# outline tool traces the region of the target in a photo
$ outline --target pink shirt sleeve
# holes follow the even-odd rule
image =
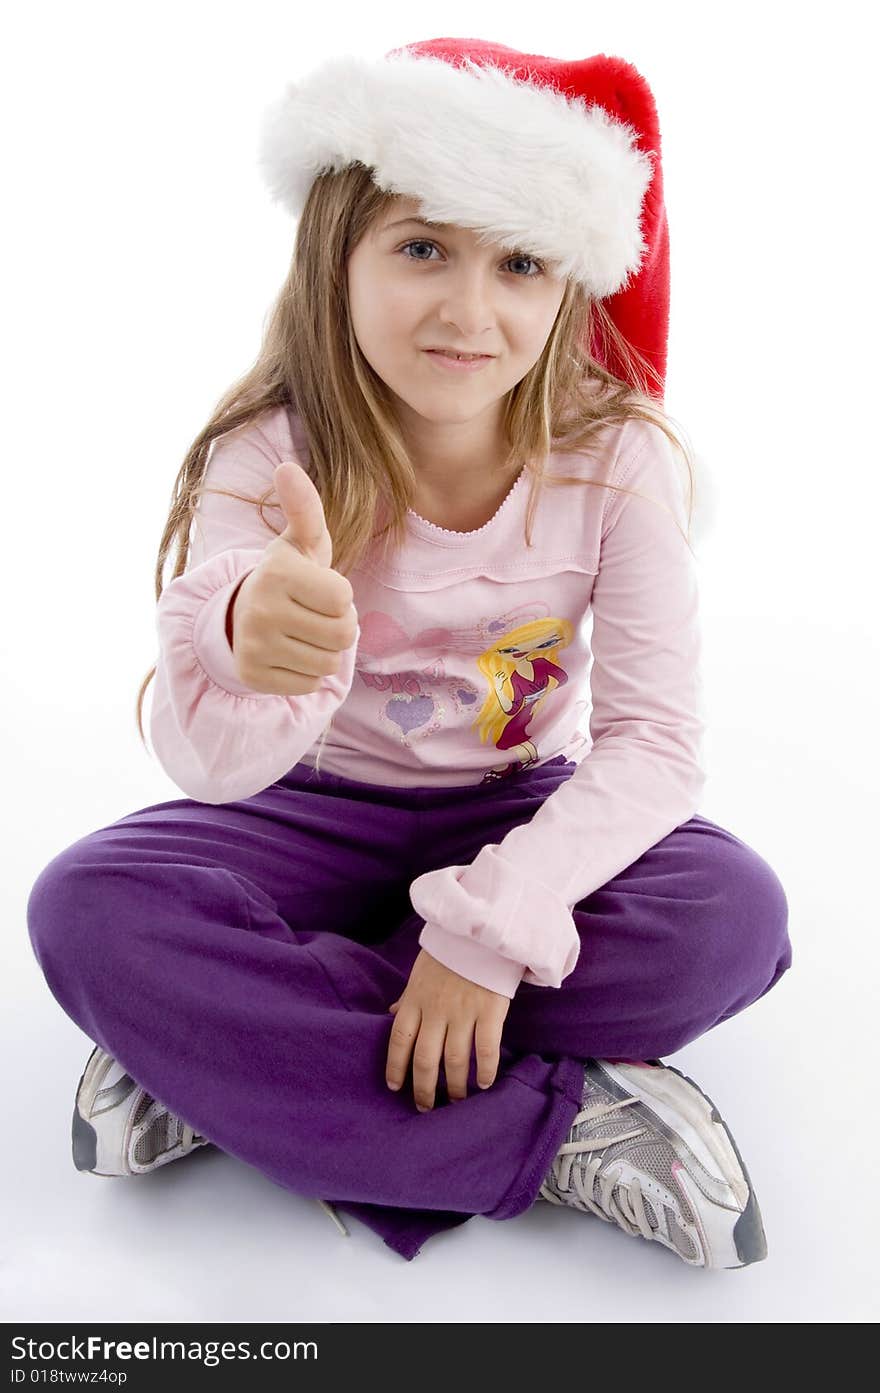
[[[695,560],[685,537],[688,522],[684,491],[673,449],[660,428],[647,423],[642,444],[610,481],[648,497],[607,492],[599,565],[592,596],[591,747],[572,775],[541,803],[530,820],[511,830],[499,843],[485,845],[470,865],[452,865],[418,876],[409,888],[413,907],[425,921],[419,944],[449,968],[490,989],[512,997],[520,981],[558,988],[577,962],[581,944],[571,909],[696,813],[705,781],[701,752],[703,732],[700,622]]]
[[[154,750],[165,772],[189,798],[215,804],[247,798],[267,787],[294,766],[316,740],[350,690],[360,627],[352,645],[344,652],[339,673],[323,677],[317,691],[292,697],[254,691],[239,680],[233,653],[226,636],[226,610],[235,587],[259,562],[266,546],[284,528],[284,514],[278,505],[264,505],[265,522],[256,505],[220,493],[204,492],[194,514],[187,571],[165,585],[155,612],[159,647],[150,718],[150,734]],[[273,485],[274,469],[285,458],[296,458],[282,411],[275,411],[262,429],[253,422],[243,431],[215,443],[203,483],[207,489],[225,489],[257,500]]]

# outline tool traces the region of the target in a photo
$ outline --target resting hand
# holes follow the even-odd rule
[[[510,1005],[510,998],[479,985],[447,968],[422,948],[414,964],[406,988],[398,1000],[389,1008],[395,1019],[391,1034],[386,1066],[386,1082],[392,1090],[402,1086],[412,1053],[414,1099],[420,1111],[430,1110],[434,1104],[440,1063],[443,1059],[449,1101],[466,1099],[472,1045],[476,1051],[478,1085],[485,1089],[494,1082],[498,1069],[502,1028]]]

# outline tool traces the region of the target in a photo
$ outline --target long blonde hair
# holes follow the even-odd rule
[[[207,489],[203,482],[213,441],[243,428],[265,411],[286,405],[299,416],[308,449],[308,460],[301,460],[320,494],[333,546],[333,568],[348,576],[371,544],[384,537],[385,551],[398,547],[406,536],[406,515],[414,496],[416,476],[385,385],[361,353],[353,331],[347,296],[347,259],[373,223],[399,195],[380,190],[366,166],[358,163],[316,177],[298,223],[289,273],[272,308],[255,363],[220,399],[210,419],[190,446],[177,475],[155,566],[155,600],[162,594],[166,557],[176,543],[170,580],[186,571],[193,515],[202,492],[218,492],[253,504],[270,530],[277,531],[262,512],[275,491],[272,486],[257,500],[222,489]],[[509,449],[505,467],[519,462],[533,476],[524,533],[527,547],[541,487],[585,483],[633,493],[603,480],[544,474],[544,462],[551,450],[564,454],[587,452],[606,425],[637,417],[656,423],[686,460],[690,481],[688,545],[694,494],[693,455],[657,401],[663,386],[651,365],[622,337],[602,303],[570,280],[540,359],[508,394],[502,423]],[[144,678],[137,697],[136,721],[143,744],[142,706],[147,687],[157,669],[154,664]],[[602,365],[611,360],[624,365],[626,378],[617,376]],[[374,533],[380,515],[388,520]]]

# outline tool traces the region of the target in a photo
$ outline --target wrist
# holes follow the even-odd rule
[[[444,966],[473,982],[508,998],[513,998],[526,970],[525,965],[507,958],[476,940],[453,933],[433,923],[427,921],[420,932],[419,945]]]
[[[225,627],[226,637],[230,647],[234,652],[234,623],[233,612],[236,599],[241,587],[247,577],[242,577],[231,596],[227,606],[225,620]]]

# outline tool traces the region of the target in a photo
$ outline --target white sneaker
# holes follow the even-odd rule
[[[628,1235],[661,1242],[688,1264],[706,1268],[738,1268],[767,1257],[767,1245],[758,1204],[747,1172],[733,1139],[711,1099],[689,1078],[658,1060],[637,1064],[590,1060],[585,1065],[583,1104],[539,1191],[539,1198],[583,1210],[620,1226]]]
[[[146,1173],[188,1154],[198,1147],[209,1144],[208,1139],[195,1133],[193,1128],[171,1113],[135,1082],[114,1057],[96,1045],[78,1084],[72,1122],[72,1149],[76,1169],[104,1176],[129,1176]]]

